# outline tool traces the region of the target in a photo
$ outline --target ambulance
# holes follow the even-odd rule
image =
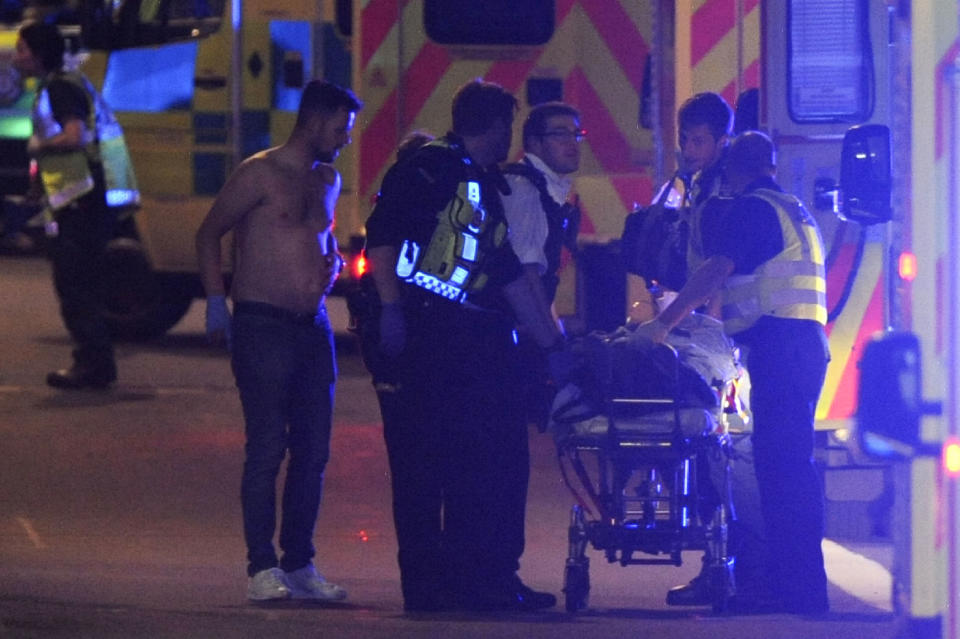
[[[587,134],[574,188],[583,212],[579,255],[563,270],[557,310],[588,328],[608,328],[625,317],[625,287],[616,252],[625,217],[676,170],[675,108],[696,92],[713,91],[737,105],[741,120],[770,134],[778,150],[778,182],[801,199],[817,219],[827,247],[828,332],[832,357],[817,413],[817,453],[824,479],[828,537],[893,543],[891,606],[902,618],[904,637],[960,637],[960,591],[956,476],[960,471],[957,418],[960,363],[960,235],[960,144],[959,3],[954,0],[570,0],[468,3],[372,0],[352,3],[353,86],[367,103],[355,136],[357,219],[363,219],[403,134],[422,129],[441,135],[449,125],[449,101],[456,87],[476,76],[498,82],[520,97],[523,109],[549,99],[562,99],[579,107]],[[904,393],[907,410],[883,415],[886,431],[903,429],[897,415],[913,415],[917,431],[898,455],[883,454],[865,444],[869,423],[856,432],[861,376],[860,363],[878,335],[907,336],[916,349],[896,349],[874,390],[893,387]]]

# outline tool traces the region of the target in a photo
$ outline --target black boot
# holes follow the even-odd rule
[[[673,587],[667,592],[666,599],[667,604],[673,606],[701,606],[710,605],[712,601],[709,579],[706,570],[702,570],[700,574],[695,577],[687,584]]]
[[[75,363],[72,367],[51,372],[47,376],[46,381],[49,386],[61,389],[81,389],[85,388],[98,389],[104,389],[117,380],[116,365],[112,361],[96,367]]]

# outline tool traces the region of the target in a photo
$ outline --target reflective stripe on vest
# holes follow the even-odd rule
[[[763,315],[787,318],[814,320],[823,325],[827,321],[824,249],[818,228],[813,219],[796,197],[770,189],[756,189],[745,196],[759,198],[774,207],[780,224],[784,248],[780,253],[758,267],[753,274],[730,276],[725,284],[723,309],[724,329],[729,334],[735,334],[749,328]]]

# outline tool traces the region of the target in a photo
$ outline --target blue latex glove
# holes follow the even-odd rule
[[[213,295],[207,297],[206,316],[206,333],[209,340],[213,343],[218,343],[225,342],[228,348],[232,346],[231,318],[224,295]]]
[[[551,378],[557,389],[561,388],[572,381],[574,373],[577,368],[578,364],[576,357],[568,348],[562,347],[548,351],[547,356],[548,368]]]
[[[390,358],[396,357],[403,351],[406,340],[406,331],[404,315],[399,303],[382,304],[379,326],[380,337],[379,348],[382,354]]]

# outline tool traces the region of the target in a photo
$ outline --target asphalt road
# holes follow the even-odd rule
[[[200,304],[167,336],[149,343],[118,345],[119,384],[107,392],[58,392],[43,385],[45,372],[66,365],[71,347],[59,318],[46,262],[38,258],[0,257],[0,610],[0,637],[560,637],[819,638],[893,638],[898,624],[889,607],[889,548],[826,545],[833,612],[818,620],[785,615],[716,618],[703,609],[670,609],[662,603],[666,588],[689,579],[699,567],[698,554],[690,554],[682,567],[619,566],[592,552],[590,610],[573,617],[559,609],[533,614],[490,615],[449,613],[413,617],[402,614],[389,500],[389,479],[374,397],[349,334],[338,335],[340,369],[331,462],[328,468],[323,509],[317,526],[318,568],[350,593],[347,603],[322,605],[299,603],[252,605],[245,600],[245,565],[239,513],[239,480],[243,444],[241,414],[225,353],[205,345]],[[561,480],[551,439],[534,433],[527,544],[521,575],[528,584],[560,595],[570,497]],[[336,325],[346,325],[341,302],[333,301]]]

